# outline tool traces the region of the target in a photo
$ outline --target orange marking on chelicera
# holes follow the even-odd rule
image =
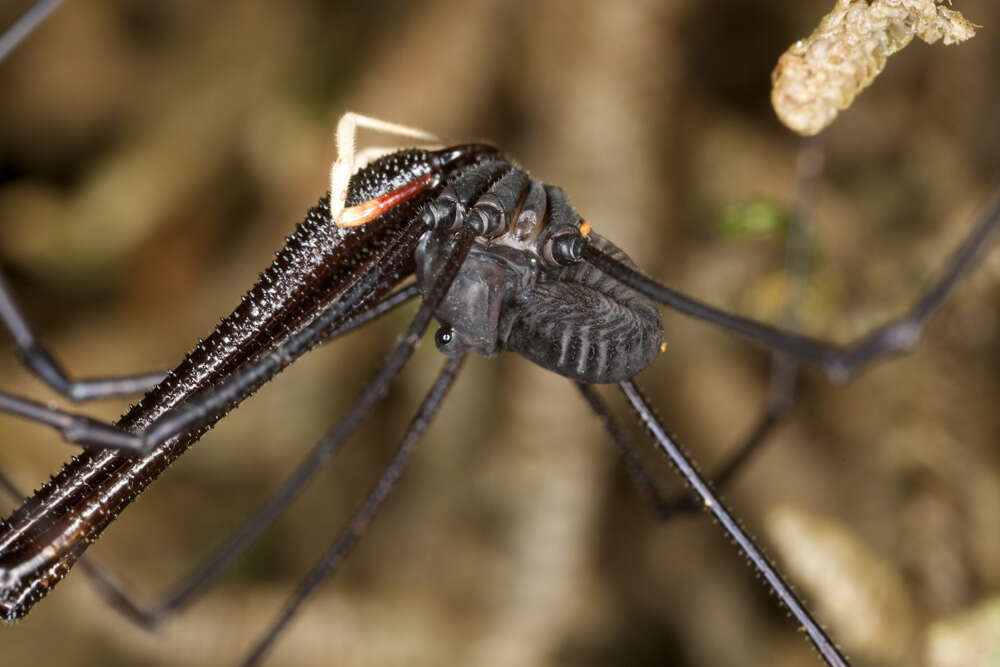
[[[390,209],[395,207],[427,188],[433,179],[433,174],[428,174],[388,193],[342,210],[337,217],[335,223],[338,227],[345,228],[361,226],[369,222]]]
[[[580,233],[583,238],[589,238],[591,231],[591,224],[588,220],[583,220],[580,225]]]

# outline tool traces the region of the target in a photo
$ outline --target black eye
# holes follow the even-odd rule
[[[457,337],[453,329],[450,325],[443,325],[435,332],[435,344],[438,350],[443,354],[447,356],[452,356],[457,352],[459,345]]]

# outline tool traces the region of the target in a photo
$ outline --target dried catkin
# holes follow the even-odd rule
[[[772,103],[780,120],[787,126],[802,135],[814,135],[831,123],[839,111],[848,107],[854,99],[882,71],[888,56],[903,48],[916,36],[930,44],[942,39],[945,44],[959,43],[974,36],[976,26],[965,19],[958,11],[942,6],[935,0],[838,0],[834,9],[824,17],[817,28],[808,38],[795,42],[780,58],[772,76]]]

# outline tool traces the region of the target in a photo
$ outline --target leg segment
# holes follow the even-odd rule
[[[382,376],[378,373],[335,429],[320,442],[275,493],[201,565],[183,579],[157,603],[147,606],[137,602],[117,584],[114,577],[103,568],[87,559],[81,559],[80,564],[98,594],[110,605],[135,624],[147,630],[154,630],[165,620],[192,602],[213,582],[229,563],[243,552],[297,496],[304,486],[339,449],[371,408],[363,399],[371,396],[371,388]],[[410,285],[393,293],[369,309],[356,315],[330,334],[328,341],[354,330],[389,312],[418,295],[417,285]],[[0,487],[16,498],[24,497],[10,480],[0,472]]]
[[[118,449],[132,454],[143,455],[174,437],[205,423],[254,391],[286,366],[329,336],[334,324],[371,292],[382,278],[382,268],[376,266],[352,285],[343,296],[318,315],[313,321],[265,356],[249,362],[212,390],[195,396],[154,421],[144,433],[138,435],[76,415],[69,415],[23,399],[8,400],[6,406],[0,405],[0,411],[6,411],[58,428],[68,441],[91,446]],[[454,236],[439,280],[428,293],[407,334],[408,349],[398,352],[404,362],[408,357],[465,258],[477,233],[474,226],[465,223]],[[395,265],[396,254],[409,252],[413,242],[426,228],[414,222],[398,239],[385,261],[390,265]]]
[[[30,8],[11,26],[0,37],[0,61],[4,60],[34,29],[46,19],[51,12],[61,4],[61,0],[39,0]]]
[[[182,580],[157,603],[148,607],[137,602],[124,590],[111,573],[85,556],[78,563],[97,592],[107,603],[136,625],[148,630],[154,630],[166,619],[195,599],[223,571],[224,567],[236,557],[284,510],[314,473],[318,471],[323,462],[335,453],[353,429],[348,429],[331,443],[326,440],[315,448],[287,482],[202,565]],[[334,339],[366,324],[407,302],[420,294],[417,286],[413,284],[396,291],[367,310],[360,312],[330,334],[326,341]],[[15,498],[25,497],[13,483],[0,471],[0,488]],[[348,415],[355,411],[353,406]]]
[[[113,425],[101,422],[85,415],[54,409],[43,404],[0,391],[0,412],[17,416],[54,428],[66,442],[117,448],[126,450],[135,449],[136,442],[143,439]],[[390,295],[370,308],[357,314],[325,337],[324,343],[357,329],[419,295],[419,289],[415,284],[403,288]],[[3,284],[0,276],[0,315],[3,315]],[[162,377],[162,373],[156,375],[157,381]]]
[[[14,339],[20,359],[28,369],[56,391],[73,402],[78,402],[92,399],[131,395],[145,392],[161,381],[165,375],[162,371],[131,376],[70,380],[59,364],[40,344],[17,305],[4,277],[0,274],[0,320]]]
[[[252,516],[248,519],[201,565],[177,584],[148,614],[155,625],[193,601],[224,569],[236,557],[273,522],[296,497],[305,485],[340,448],[378,401],[412,353],[421,331],[428,325],[418,313],[407,332],[362,390],[347,412],[331,431],[327,433],[292,473]],[[343,328],[350,327],[350,320]]]
[[[630,439],[623,433],[608,407],[591,384],[575,383],[578,389],[595,414],[601,419],[614,445],[623,458],[629,476],[639,493],[650,505],[658,521],[667,521],[680,514],[684,514],[700,509],[702,504],[689,493],[682,493],[672,498],[665,498],[651,478]],[[784,392],[787,385],[787,376],[776,367],[772,372],[772,389],[766,409],[749,434],[735,450],[733,455],[723,464],[711,483],[712,488],[720,489],[731,481],[735,474],[746,465],[752,455],[763,443],[792,407],[792,397]]]
[[[439,407],[453,383],[464,359],[464,353],[459,353],[456,357],[449,359],[410,424],[394,457],[355,515],[314,568],[303,581],[267,632],[262,636],[246,659],[244,665],[257,664],[290,621],[298,609],[323,581],[329,577],[346,557],[355,543],[359,539],[401,475],[417,443],[436,414]]]
[[[773,566],[754,543],[696,470],[692,463],[670,436],[634,383],[630,380],[619,383],[621,390],[657,444],[661,448],[701,500],[702,504],[724,528],[730,538],[734,541],[756,570],[768,583],[770,587],[804,630],[819,653],[831,667],[848,666],[847,661]]]
[[[821,366],[834,380],[845,381],[866,366],[884,357],[904,352],[915,345],[925,324],[941,305],[961,278],[970,270],[981,249],[1000,223],[1000,202],[998,202],[976,227],[954,254],[939,278],[906,314],[881,326],[862,338],[846,345],[837,345],[726,312],[680,293],[633,270],[590,245],[582,245],[582,258],[616,279],[651,298],[686,315],[712,323],[802,361]]]
[[[326,335],[333,323],[338,322],[348,308],[344,304],[355,303],[362,295],[369,294],[382,277],[380,267],[376,266],[350,288],[342,298],[303,329],[292,336],[266,356],[248,363],[212,391],[196,397],[168,412],[151,424],[145,434],[138,436],[134,451],[143,453],[179,434],[194,428],[228,408],[232,403],[254,391],[281,369],[309,350]],[[474,225],[466,223],[451,237],[446,261],[400,343],[393,351],[383,367],[384,376],[377,392],[384,391],[390,379],[412,353],[420,337],[433,317],[433,313],[445,296],[467,255],[478,232]],[[426,227],[415,224],[402,235],[400,242],[390,254],[410,251],[410,234],[420,237]],[[394,257],[384,261],[395,266]]]

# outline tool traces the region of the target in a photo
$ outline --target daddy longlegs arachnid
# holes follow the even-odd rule
[[[490,216],[491,211],[507,213],[509,218],[512,210],[503,208],[503,206],[495,204],[492,206],[486,202],[493,201],[489,199],[482,202],[482,204],[477,208],[475,204],[471,201],[463,203],[459,202],[463,208],[467,208],[474,211],[476,215],[481,215],[485,223]],[[910,334],[912,333],[908,328],[905,327],[895,330],[897,332],[901,330],[904,334],[897,338],[894,336],[890,337],[893,343],[909,344],[912,340]],[[395,187],[394,191],[402,198],[398,201],[405,202],[411,202],[413,197],[419,196],[424,191],[414,192],[402,191],[402,194],[399,194],[400,189]],[[350,212],[354,214],[359,218],[366,218],[370,213],[368,209],[362,210],[356,206],[352,206],[348,207]],[[416,190],[425,187],[429,189],[438,188],[445,184],[435,184],[432,186],[429,180],[427,184],[419,184],[419,188],[413,188]],[[882,339],[875,347],[875,356],[878,356],[883,350],[885,339]],[[387,207],[387,210],[397,210],[399,206],[406,205],[390,201]],[[964,260],[955,265],[964,268],[968,266],[967,262],[972,260]],[[419,183],[419,181],[411,179],[405,183],[410,186],[414,183]],[[446,218],[451,214],[447,210],[440,214]],[[373,197],[367,201],[378,199],[385,193],[381,193],[378,197]],[[511,165],[505,158],[501,162],[505,165]],[[559,359],[549,360],[548,363],[558,363]],[[414,137],[424,140],[426,139],[426,135],[422,133],[421,137]],[[519,197],[518,200],[523,207],[523,198]],[[544,258],[545,251],[543,249],[539,255]],[[596,227],[598,232],[604,227],[601,225]],[[835,363],[831,368],[836,371],[837,369]],[[551,255],[552,251],[551,247],[548,251]],[[443,343],[442,346],[446,347],[447,343]],[[337,190],[336,183],[333,189]],[[341,146],[342,156],[344,150]],[[600,224],[595,221],[595,226]],[[937,302],[930,305],[936,306]],[[447,338],[443,334],[441,338]],[[364,162],[364,160],[359,160],[359,162]],[[350,119],[352,117],[349,116],[346,118]],[[570,248],[569,252],[573,252]],[[604,380],[608,378],[600,378]],[[372,157],[369,155],[365,157]],[[365,222],[371,222],[369,220]],[[429,272],[434,273],[434,271]]]

